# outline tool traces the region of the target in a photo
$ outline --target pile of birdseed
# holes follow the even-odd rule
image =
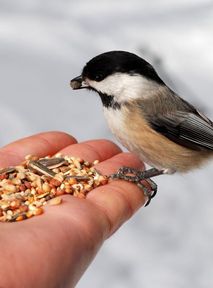
[[[61,204],[62,200],[59,196],[66,194],[69,194],[81,198],[85,198],[88,192],[97,187],[106,184],[108,181],[107,177],[98,173],[94,167],[98,162],[97,160],[92,163],[90,163],[82,159],[68,156],[62,156],[61,154],[57,154],[52,157],[48,156],[44,158],[40,158],[36,156],[29,155],[25,157],[25,161],[17,166],[0,169],[0,222],[8,222],[21,221],[43,213],[43,206],[47,204],[54,205]]]

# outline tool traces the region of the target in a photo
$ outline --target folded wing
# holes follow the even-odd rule
[[[208,118],[204,116],[196,110],[196,113],[183,111],[177,111],[169,113],[162,115],[157,115],[150,121],[153,128],[158,132],[162,134],[171,140],[183,146],[196,150],[213,150],[213,124]]]

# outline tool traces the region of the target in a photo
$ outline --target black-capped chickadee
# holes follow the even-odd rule
[[[164,83],[150,64],[143,59],[136,55],[125,51],[111,51],[99,55],[90,60],[84,67],[81,75],[71,80],[71,88],[76,89],[86,88],[95,91],[99,94],[102,101],[104,113],[110,128],[115,136],[128,150],[134,153],[143,161],[153,167],[149,170],[143,171],[126,167],[122,167],[117,173],[112,175],[112,178],[117,178],[135,182],[139,184],[142,180],[162,174],[171,174],[175,172],[186,172],[200,166],[213,155],[213,122],[203,115],[194,107],[186,101],[181,98]],[[148,193],[149,202],[156,192],[156,185],[152,180],[151,182],[154,193]]]

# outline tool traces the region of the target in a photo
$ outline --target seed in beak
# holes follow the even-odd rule
[[[81,75],[71,80],[70,83],[71,88],[75,90],[80,89],[86,88],[90,87],[86,84]]]

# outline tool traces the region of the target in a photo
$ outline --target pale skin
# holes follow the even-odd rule
[[[1,257],[0,266],[0,288],[32,287],[74,287],[95,256],[104,241],[109,237],[142,206],[144,205],[146,200],[141,190],[134,184],[120,180],[114,180],[105,185],[93,190],[88,194],[87,199],[79,199],[68,195],[63,197],[63,204],[56,206],[46,206],[44,214],[21,222],[11,223],[1,223],[0,236]],[[124,153],[112,142],[105,140],[93,140],[79,143],[71,136],[62,132],[46,132],[19,140],[0,149],[0,167],[6,167],[20,163],[28,153],[40,156],[52,155],[58,152],[68,155],[77,156],[89,161],[99,160],[101,162],[95,167],[102,173],[108,175],[115,172],[122,166],[126,166],[138,168],[143,168],[137,157],[130,153]]]

